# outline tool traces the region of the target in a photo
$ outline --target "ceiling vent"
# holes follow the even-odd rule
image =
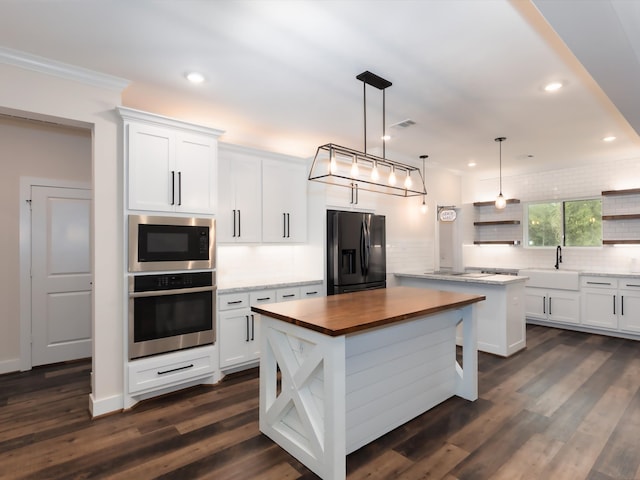
[[[390,125],[390,128],[406,128],[416,124],[415,123],[412,119],[407,119],[400,122]]]

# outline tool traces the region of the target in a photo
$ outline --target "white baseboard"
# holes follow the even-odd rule
[[[122,411],[124,399],[122,394],[116,395],[102,399],[97,400],[92,393],[89,396],[89,409],[92,416],[94,418],[107,414]]]
[[[16,372],[20,371],[20,358],[5,360],[0,361],[0,374]]]

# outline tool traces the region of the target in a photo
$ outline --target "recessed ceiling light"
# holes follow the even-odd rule
[[[198,84],[204,82],[205,78],[202,73],[196,72],[191,72],[186,75],[187,81],[188,79],[191,83]]]
[[[553,92],[558,90],[562,88],[563,86],[564,85],[560,82],[552,82],[546,85],[545,84],[544,90],[548,92]]]
[[[472,161],[471,161],[467,163],[468,167],[474,167],[476,166],[476,162]]]
[[[602,140],[606,142],[611,142],[617,139],[616,138],[615,136],[606,136],[608,137],[604,137]]]

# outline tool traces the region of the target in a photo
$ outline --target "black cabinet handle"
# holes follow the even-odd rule
[[[242,303],[242,300],[239,300],[235,301],[229,301],[228,300],[227,305],[231,305],[238,304]]]
[[[186,370],[194,367],[194,364],[191,364],[187,365],[164,371],[158,371],[157,373],[158,375],[162,375],[166,374],[183,370]]]
[[[295,297],[295,294],[287,294],[282,296],[284,297],[282,298],[286,298]]]
[[[609,282],[603,282],[587,281],[586,283],[590,285],[605,285],[610,286],[613,285]]]
[[[246,323],[246,342],[249,342],[249,315],[245,315]]]
[[[623,317],[624,313],[624,297],[622,294],[621,299],[621,314]]]
[[[355,184],[355,204],[358,204],[359,202],[359,193],[358,184]]]
[[[307,294],[305,295],[314,295],[318,293],[317,291],[310,291],[305,293]]]
[[[239,209],[237,210],[238,216],[238,237],[241,237],[241,210]]]
[[[546,297],[543,297],[543,313],[546,314]]]
[[[237,210],[233,209],[233,237],[236,237],[236,211]]]
[[[261,297],[263,298],[258,298],[255,300],[260,301],[266,301],[271,299],[271,297]]]
[[[178,171],[178,205],[181,205],[181,173],[182,172]]]
[[[171,171],[171,180],[172,190],[171,205],[175,205],[175,171]]]
[[[283,213],[283,238],[286,238],[286,213]]]
[[[549,297],[549,315],[552,315],[552,297]]]
[[[287,238],[290,238],[290,214],[288,213],[286,214],[287,218]]]
[[[613,313],[615,316],[616,312],[616,295],[613,295]]]
[[[255,319],[253,313],[251,316],[251,341],[254,341],[255,327]]]

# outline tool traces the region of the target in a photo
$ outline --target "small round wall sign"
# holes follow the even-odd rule
[[[441,209],[439,213],[439,217],[440,221],[447,222],[452,222],[456,220],[457,215],[456,211],[453,209]]]

